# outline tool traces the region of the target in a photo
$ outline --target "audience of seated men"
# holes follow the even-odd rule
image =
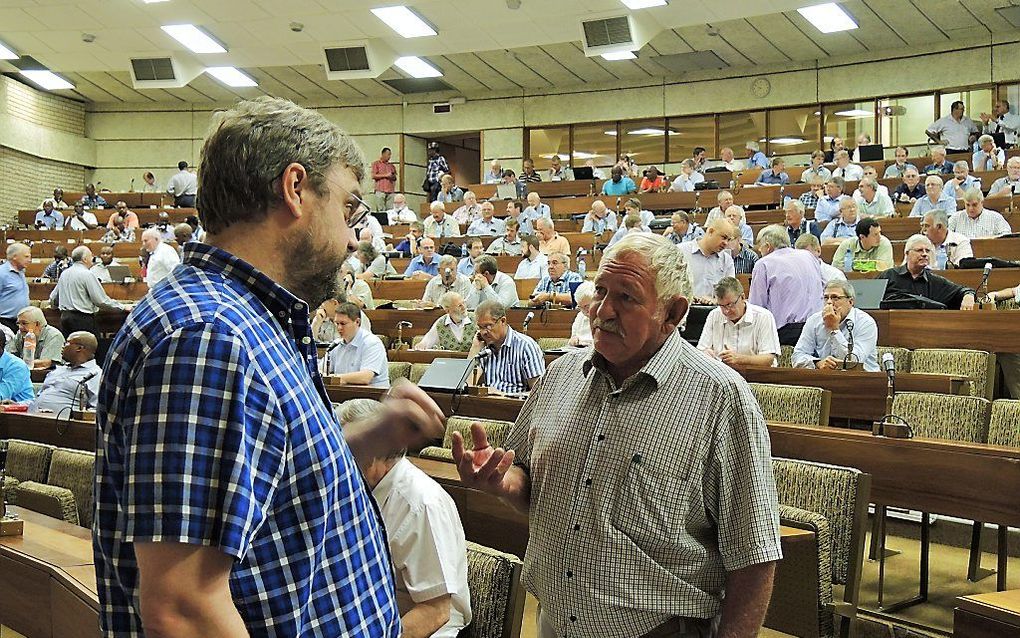
[[[541,279],[547,275],[548,267],[547,256],[540,251],[538,237],[534,235],[528,235],[523,238],[522,242],[523,258],[520,262],[514,276],[514,279]]]
[[[439,258],[436,254],[435,249],[435,241],[430,237],[425,237],[418,242],[418,254],[410,260],[404,274],[405,277],[422,280],[428,280],[439,274]]]
[[[430,203],[430,216],[425,219],[423,223],[424,233],[429,237],[441,239],[443,238],[456,237],[461,236],[461,230],[458,224],[454,218],[446,213],[445,206],[442,202],[436,202]]]
[[[490,300],[480,303],[474,316],[479,331],[468,356],[474,358],[484,347],[491,353],[483,367],[482,383],[493,392],[504,394],[517,394],[529,392],[545,372],[544,354],[536,342],[527,335],[516,331],[510,326],[506,316],[506,308],[497,301]]]
[[[841,150],[836,153],[834,158],[836,166],[832,172],[832,176],[841,178],[845,181],[859,181],[863,176],[863,168],[859,165],[851,163],[849,153],[845,150]]]
[[[408,233],[394,248],[394,252],[398,252],[405,257],[414,257],[418,255],[419,249],[419,243],[424,234],[424,226],[422,222],[415,221],[410,223]]]
[[[931,147],[930,151],[932,163],[925,166],[923,172],[927,175],[944,175],[953,173],[953,163],[948,161],[946,157],[946,150],[945,146],[939,145]]]
[[[825,190],[824,181],[819,177],[815,177],[810,180],[808,190],[801,194],[798,200],[804,205],[805,209],[815,209],[822,198],[825,197]]]
[[[145,279],[146,284],[151,288],[168,276],[182,261],[173,247],[163,241],[159,231],[154,228],[149,228],[142,232],[141,239],[142,246],[150,255],[147,264]]]
[[[824,196],[819,198],[815,206],[814,218],[816,223],[822,223],[838,217],[840,213],[840,205],[842,201],[848,198],[844,193],[845,183],[843,179],[838,177],[831,177],[825,182],[824,189]]]
[[[724,277],[713,288],[715,307],[707,316],[697,347],[707,355],[731,366],[744,365],[776,366],[781,350],[778,333],[772,314],[765,308],[746,302],[742,285],[735,277]]]
[[[388,225],[409,224],[413,222],[420,221],[416,212],[406,204],[406,196],[402,193],[396,193],[393,197],[393,207],[387,211],[387,219]]]
[[[760,256],[749,247],[753,244],[745,244],[739,237],[733,237],[727,244],[727,249],[733,259],[735,274],[749,274],[753,272],[753,269]]]
[[[473,619],[467,577],[467,550],[465,536],[456,506],[447,492],[432,478],[412,464],[402,452],[394,455],[374,456],[361,466],[365,481],[370,488],[385,530],[395,581],[397,609],[400,613],[401,635],[406,638],[455,638]],[[343,426],[376,417],[383,405],[370,399],[351,399],[336,410]]]
[[[904,177],[905,173],[909,168],[913,168],[916,173],[917,169],[915,165],[907,161],[909,153],[907,148],[903,146],[896,146],[894,153],[894,162],[886,167],[883,176],[884,179],[900,178]]]
[[[1003,169],[1005,164],[1005,150],[996,147],[994,138],[991,135],[985,134],[978,137],[978,150],[973,154],[972,161],[973,170],[977,172],[994,171]]]
[[[114,251],[112,246],[103,246],[100,251],[99,256],[99,261],[93,264],[89,271],[97,278],[100,283],[108,283],[113,281],[108,268],[113,265],[120,265],[119,261],[114,257]]]
[[[535,223],[535,231],[540,241],[540,251],[544,254],[549,255],[555,252],[559,252],[567,254],[571,254],[571,248],[568,240],[557,232],[553,221],[549,218],[541,217]]]
[[[667,187],[668,181],[663,174],[661,174],[655,166],[650,166],[645,171],[639,186],[639,193],[661,192]]]
[[[107,230],[100,241],[107,244],[122,243],[133,243],[135,240],[135,230],[131,228],[126,227],[124,219],[121,215],[115,213],[111,220],[113,227]]]
[[[917,199],[914,204],[910,213],[909,217],[921,217],[930,210],[939,209],[943,210],[950,214],[956,212],[956,201],[954,196],[943,188],[943,179],[937,175],[930,175],[925,178],[924,186],[925,196]]]
[[[461,188],[456,185],[455,180],[452,174],[446,173],[440,177],[437,195],[433,198],[433,202],[444,203],[449,203],[458,202],[463,200],[464,192]]]
[[[558,154],[554,154],[550,160],[550,168],[546,173],[544,179],[549,182],[564,181],[569,181],[574,179],[573,171],[568,167],[564,167]]]
[[[831,264],[845,272],[858,271],[866,272],[890,268],[893,264],[893,252],[890,240],[882,235],[880,221],[873,218],[864,217],[859,220],[855,228],[855,236],[842,241],[836,249]]]
[[[56,327],[49,325],[42,310],[35,306],[27,306],[20,311],[17,316],[17,323],[18,331],[14,338],[7,343],[6,350],[20,359],[25,359],[26,355],[24,342],[27,335],[32,334],[36,341],[32,367],[36,368],[45,369],[50,367],[61,360],[61,351],[65,342],[64,336]]]
[[[485,201],[480,204],[480,217],[471,222],[467,230],[468,236],[499,236],[504,234],[505,230],[505,224],[503,220],[494,217],[494,207],[491,201]]]
[[[774,157],[771,162],[771,167],[761,172],[756,180],[756,184],[767,185],[785,185],[789,183],[789,176],[785,171],[785,161],[779,157]]]
[[[469,240],[467,243],[468,254],[459,260],[457,268],[457,272],[470,278],[474,275],[475,270],[475,260],[479,258],[484,252],[484,245],[481,238],[476,237]]]
[[[507,219],[504,224],[505,228],[501,236],[491,242],[485,252],[492,255],[501,255],[518,256],[523,253],[522,243],[519,233],[519,223],[513,219]]]
[[[19,357],[7,350],[8,338],[5,332],[0,331],[0,369],[0,401],[7,401],[19,403],[30,401],[35,397],[28,365]]]
[[[956,199],[963,199],[965,193],[970,190],[975,189],[981,190],[981,183],[980,179],[970,174],[969,164],[965,161],[961,160],[954,163],[953,174],[953,178],[946,181],[943,186],[944,192]]]
[[[106,207],[108,204],[104,198],[96,193],[95,184],[90,183],[85,186],[85,193],[79,201],[83,204],[85,208],[93,209]]]
[[[328,360],[327,369],[341,384],[358,385],[386,388],[390,387],[387,355],[385,347],[378,337],[362,326],[362,310],[351,302],[343,302],[337,306],[334,319],[340,342],[326,356]]]
[[[810,234],[802,234],[797,240],[793,246],[797,249],[806,250],[817,258],[822,277],[823,283],[827,283],[835,279],[840,279],[845,280],[846,276],[842,271],[830,265],[825,263],[822,259],[821,245],[816,237]]]
[[[838,244],[847,238],[856,237],[856,226],[860,218],[857,202],[851,198],[845,198],[840,203],[839,216],[829,221],[819,238],[823,245]]]
[[[498,270],[498,264],[495,258],[490,255],[482,255],[475,261],[475,272],[472,278],[472,284],[477,292],[477,299],[479,303],[488,299],[494,299],[500,302],[503,306],[508,308],[518,305],[519,301],[515,281],[508,275]]]
[[[592,233],[599,237],[608,231],[611,234],[616,232],[618,225],[618,218],[616,212],[609,209],[601,199],[596,199],[593,202],[589,212],[584,219],[581,232],[586,233]]]
[[[921,223],[921,231],[932,243],[935,248],[933,269],[940,270],[959,267],[961,259],[974,257],[970,239],[949,229],[949,218],[943,210],[934,210],[925,214]]]
[[[95,357],[98,344],[96,336],[84,330],[70,333],[62,348],[60,357],[67,365],[58,365],[47,374],[37,396],[29,405],[29,413],[50,412],[60,416],[67,416],[71,410],[96,410],[101,368],[97,363]]]
[[[608,196],[626,196],[637,192],[637,187],[633,180],[629,176],[625,176],[623,170],[618,166],[614,166],[611,170],[611,179],[604,181],[601,193]]]
[[[992,183],[989,189],[988,197],[1009,196],[1020,194],[1020,156],[1012,156],[1006,162],[1006,169],[1007,175],[997,179]]]
[[[69,253],[66,245],[59,244],[54,247],[53,254],[53,259],[45,268],[42,275],[43,277],[54,281],[58,280],[60,276],[71,264]]]
[[[595,286],[593,281],[587,280],[579,285],[575,291],[574,296],[578,311],[572,324],[568,345],[576,347],[585,347],[593,345],[593,338],[590,319],[588,312],[595,295]]]
[[[809,317],[791,356],[793,367],[825,370],[848,369],[862,369],[869,372],[879,372],[877,352],[878,330],[875,320],[867,313],[855,307],[855,289],[847,280],[832,280],[824,288],[822,309]]]
[[[34,224],[36,229],[45,230],[56,230],[64,228],[65,224],[65,218],[63,214],[56,210],[51,201],[47,200],[43,202],[42,210],[36,213]]]
[[[817,178],[821,184],[831,177],[831,171],[824,166],[825,160],[825,153],[820,150],[816,150],[811,153],[810,160],[810,164],[802,173],[799,181],[803,183],[811,183]]]
[[[921,183],[920,175],[917,169],[912,166],[908,166],[905,170],[902,176],[902,181],[890,195],[891,199],[896,203],[905,203],[914,204],[917,200],[926,196],[925,185]]]
[[[668,191],[671,192],[692,192],[696,190],[696,184],[701,183],[705,181],[704,175],[695,170],[695,162],[691,159],[685,159],[680,166],[680,172],[670,185]]]
[[[540,279],[529,299],[529,306],[540,306],[547,303],[560,304],[567,307],[572,307],[571,284],[578,284],[583,281],[580,275],[570,269],[570,258],[569,253],[552,252],[548,255],[547,268],[547,274]]]
[[[444,255],[439,260],[438,274],[431,278],[426,285],[421,301],[423,307],[438,307],[440,298],[445,292],[455,291],[463,297],[468,308],[474,308],[477,303],[477,296],[469,278],[457,271],[458,258],[448,255]]]
[[[608,243],[607,248],[612,246],[628,234],[638,232],[651,232],[649,228],[643,223],[639,215],[631,213],[624,217],[622,226],[616,232]]]
[[[931,241],[923,235],[917,234],[907,239],[905,245],[905,260],[902,265],[885,270],[878,276],[889,281],[885,295],[886,299],[900,295],[912,295],[924,297],[945,305],[947,309],[960,310],[970,310],[974,308],[976,295],[974,291],[934,273],[930,270],[935,250]]]
[[[791,246],[803,234],[810,234],[820,238],[821,231],[818,225],[815,221],[806,219],[804,206],[799,200],[787,199],[783,206],[784,214],[784,225],[789,236]]]
[[[75,248],[71,255],[72,265],[60,277],[49,298],[51,308],[59,309],[60,313],[61,327],[65,333],[85,331],[99,336],[97,315],[100,310],[107,310],[124,312],[131,309],[111,299],[91,270],[93,263],[93,255],[89,247],[83,245]]]
[[[441,350],[465,352],[469,351],[477,331],[477,326],[468,314],[467,308],[463,297],[456,292],[450,291],[442,294],[439,299],[439,305],[446,313],[438,318],[419,342],[414,346],[414,350]]]
[[[749,301],[770,311],[776,321],[781,345],[794,345],[808,316],[816,311],[821,306],[822,280],[817,259],[813,255],[793,249],[786,229],[783,225],[773,224],[765,227],[759,232],[757,239],[757,252],[762,256],[754,266],[750,288]]]
[[[662,234],[677,245],[685,242],[700,239],[705,233],[704,229],[699,226],[692,220],[690,215],[684,211],[676,211],[671,217],[671,225]],[[720,215],[719,218],[724,218],[726,215]],[[614,242],[619,239],[614,237]],[[640,227],[640,218],[638,218],[639,225]],[[714,221],[710,217],[709,221]]]
[[[735,269],[731,253],[727,248],[729,241],[738,236],[735,228],[728,220],[718,219],[708,224],[704,237],[679,244],[678,248],[684,255],[687,262],[687,270],[691,282],[694,299],[702,303],[712,303],[715,285],[725,277],[735,277]]]
[[[993,210],[984,208],[984,197],[980,189],[975,188],[966,192],[964,196],[964,210],[955,212],[949,219],[949,229],[971,239],[977,239],[998,237],[1012,232],[1010,225],[1001,214]]]
[[[543,218],[552,220],[552,214],[550,206],[541,201],[541,196],[536,192],[530,192],[527,196],[527,200],[528,206],[521,212],[519,220],[523,228],[526,220],[529,230],[525,231],[521,230],[526,234],[531,234],[538,219]]]
[[[463,204],[454,211],[452,216],[457,223],[462,227],[467,227],[481,216],[481,209],[476,194],[469,190],[464,192],[463,197]]]
[[[866,177],[860,181],[859,186],[860,198],[854,198],[859,207],[859,211],[862,216],[873,217],[886,217],[895,216],[896,212],[892,201],[888,195],[879,191],[880,185],[870,177]]]
[[[957,100],[952,103],[950,113],[940,118],[927,127],[925,132],[929,140],[937,144],[944,144],[947,151],[956,153],[969,152],[972,144],[978,136],[979,130],[975,123],[970,118],[965,116],[965,107],[963,101]]]

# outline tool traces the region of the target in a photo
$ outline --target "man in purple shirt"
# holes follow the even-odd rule
[[[796,345],[807,317],[821,309],[823,288],[822,277],[818,260],[806,251],[791,249],[789,236],[783,226],[775,224],[764,227],[759,233],[756,247],[762,258],[757,261],[752,272],[749,302],[767,309],[774,315],[781,345]]]

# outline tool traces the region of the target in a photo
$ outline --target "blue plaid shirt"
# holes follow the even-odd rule
[[[234,603],[252,636],[396,637],[400,631],[390,561],[381,524],[318,375],[308,309],[303,302],[245,262],[215,247],[189,242],[182,265],[152,289],[132,313],[114,341],[104,370],[97,415],[96,512],[93,534],[102,630],[106,636],[143,636],[139,607],[139,578],[133,542],[173,542],[216,547],[235,560],[229,581]]]

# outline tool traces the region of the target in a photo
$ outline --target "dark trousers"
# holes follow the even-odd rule
[[[174,205],[179,208],[194,208],[196,201],[196,195],[181,195],[175,197],[174,201]]]
[[[803,322],[787,324],[777,330],[778,334],[780,345],[796,346],[805,324]]]
[[[441,188],[441,183],[437,180],[426,180],[423,185],[425,191],[428,196],[428,202],[430,203],[435,201]]]
[[[61,313],[61,329],[66,337],[74,332],[81,331],[92,333],[97,338],[98,346],[96,353],[96,360],[101,366],[109,347],[110,343],[109,339],[102,338],[98,330],[98,324],[95,315],[80,312],[72,310],[63,310]]]
[[[17,318],[12,318],[0,317],[0,323],[8,328],[16,335],[18,334]]]

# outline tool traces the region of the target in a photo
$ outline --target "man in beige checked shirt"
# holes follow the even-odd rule
[[[498,495],[511,506],[530,514],[530,540],[525,559],[524,584],[540,600],[539,637],[752,637],[758,634],[770,598],[775,563],[781,556],[777,506],[768,434],[762,414],[746,383],[730,368],[701,354],[678,334],[677,327],[687,310],[690,287],[684,259],[669,240],[653,234],[631,234],[605,252],[595,281],[596,295],[589,308],[595,347],[568,353],[552,364],[529,397],[508,439],[506,450],[490,448],[481,426],[473,425],[471,451],[456,434],[452,450],[463,484]]]

